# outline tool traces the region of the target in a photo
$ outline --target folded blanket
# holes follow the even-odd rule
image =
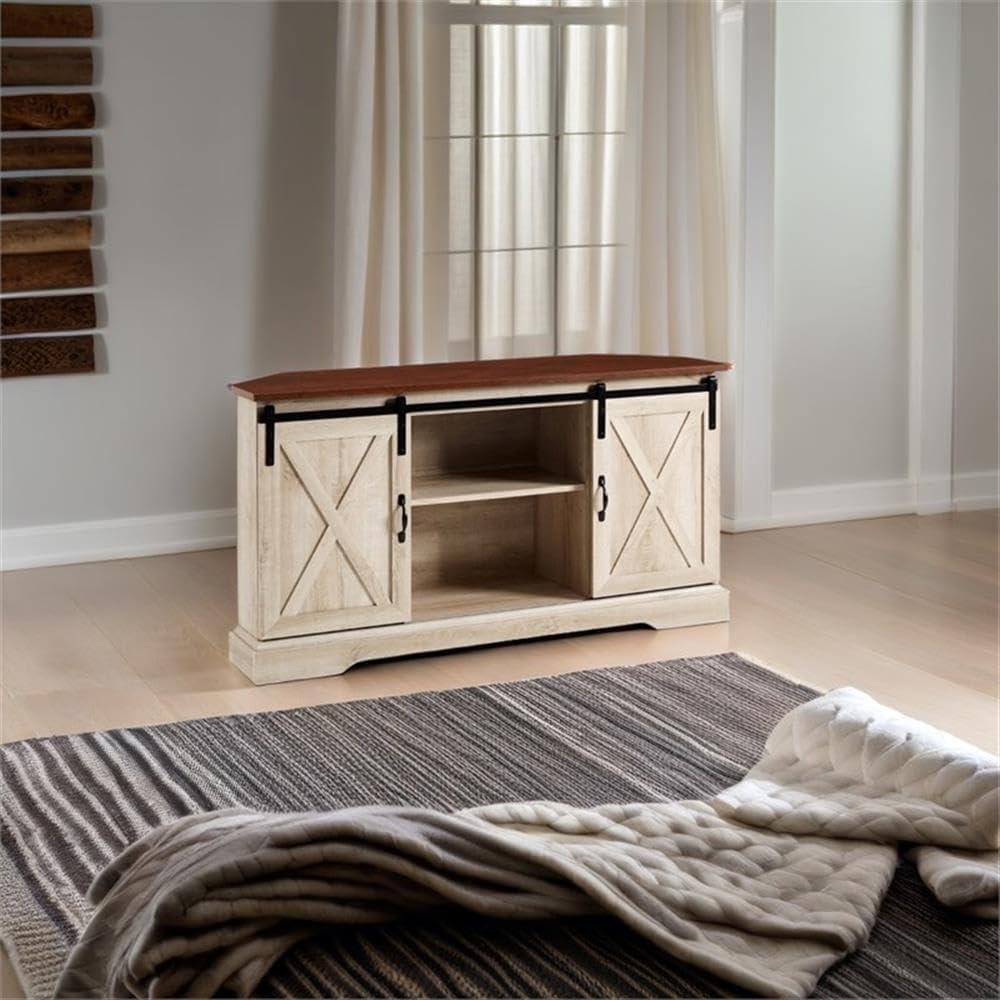
[[[62,974],[57,992],[62,997],[250,995],[275,961],[297,942],[329,925],[384,922],[412,912],[453,906],[504,919],[536,919],[609,912],[670,953],[763,996],[804,996],[833,963],[865,943],[903,846],[941,902],[980,917],[996,913],[1000,761],[976,748],[881,706],[860,692],[843,688],[794,709],[774,728],[761,761],[736,785],[708,801],[609,805],[590,810],[543,802],[492,805],[449,815],[430,810],[378,807],[292,815],[254,814],[233,810],[189,817],[153,831],[123,852],[96,880],[90,892],[96,909]]]

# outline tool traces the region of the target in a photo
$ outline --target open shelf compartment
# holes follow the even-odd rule
[[[419,622],[516,611],[583,600],[590,592],[589,531],[590,515],[588,410],[581,404],[414,415],[412,422],[412,621]]]
[[[416,507],[580,492],[586,489],[586,458],[579,447],[586,413],[582,406],[565,406],[500,408],[495,410],[414,416],[412,424],[413,455],[412,476],[412,506]]]
[[[412,621],[424,621],[505,612],[582,600],[589,592],[588,536],[584,493],[578,492],[509,497],[486,503],[470,502],[423,506],[412,511]]]

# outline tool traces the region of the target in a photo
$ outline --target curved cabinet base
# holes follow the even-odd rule
[[[729,593],[725,588],[715,584],[649,593],[594,599],[517,610],[373,627],[316,635],[266,640],[257,640],[239,626],[229,636],[229,659],[256,684],[261,684],[339,674],[357,663],[368,660],[514,640],[601,629],[632,624],[646,624],[658,629],[722,622],[729,620]]]

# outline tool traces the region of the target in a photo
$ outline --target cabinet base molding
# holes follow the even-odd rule
[[[508,612],[500,612],[366,628],[323,634],[258,641],[239,625],[229,635],[230,660],[257,685],[340,674],[358,662],[463,647],[638,624],[660,629],[723,622],[729,620],[729,591],[715,584],[658,592],[593,599]]]

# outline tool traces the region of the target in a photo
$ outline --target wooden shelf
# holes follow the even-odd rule
[[[414,476],[412,484],[412,507],[464,502],[514,498],[537,495],[569,493],[584,490],[584,483],[531,467],[472,470],[457,473],[437,473]]]
[[[473,581],[437,582],[422,585],[414,581],[412,596],[412,621],[416,622],[474,615],[513,611],[530,608],[578,602],[584,599],[582,594],[538,576],[524,576],[515,578],[483,579]]]

